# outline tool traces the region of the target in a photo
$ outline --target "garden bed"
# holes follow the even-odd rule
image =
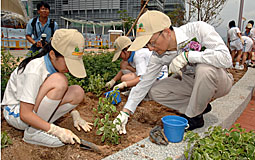
[[[179,114],[173,110],[159,104],[153,101],[142,101],[136,111],[134,115],[131,116],[127,125],[127,134],[121,136],[120,143],[116,145],[101,142],[101,136],[96,135],[96,130],[94,126],[91,132],[86,133],[83,131],[77,131],[73,126],[73,122],[70,114],[68,114],[58,120],[56,124],[62,127],[72,130],[78,137],[104,147],[104,152],[100,154],[95,152],[82,149],[78,144],[72,145],[67,145],[57,148],[51,148],[28,144],[23,141],[23,131],[18,130],[8,125],[1,114],[1,126],[2,124],[1,132],[5,131],[10,137],[12,144],[5,148],[1,148],[1,153],[2,159],[25,159],[32,160],[49,159],[53,160],[64,159],[101,159],[105,157],[121,150],[149,136],[149,131],[156,125],[162,125],[161,118],[166,115]],[[101,54],[97,56],[89,56],[85,57],[84,62],[88,75],[92,75],[93,73],[97,73],[103,75],[107,72],[111,71],[108,76],[109,80],[116,74],[119,69],[119,62],[111,63],[112,55],[107,55]],[[96,108],[99,100],[96,95],[86,91],[89,88],[84,88],[87,93],[84,98],[84,102],[77,107],[82,117],[89,122],[94,122],[94,117],[93,108]],[[245,73],[247,69],[246,67],[244,71],[229,70],[234,76],[236,83]],[[69,76],[71,84],[78,84],[82,86],[87,86],[87,82],[89,78],[85,79],[86,81],[79,81]],[[116,106],[118,111],[122,110],[124,105],[128,98],[122,95],[121,96],[122,102]],[[9,69],[11,68],[7,66],[2,66],[2,64],[8,64],[11,63],[8,61],[1,64],[2,78],[4,73],[12,73],[8,70],[3,71],[4,68]],[[1,80],[2,85],[6,82]],[[116,117],[118,113],[115,113],[114,117]],[[2,92],[5,88],[1,88]],[[7,57],[8,60],[11,59]],[[95,84],[97,84],[95,80]]]
[[[73,122],[70,113],[60,119],[55,123],[58,125],[67,128],[71,130],[79,137],[83,139],[94,143],[101,146],[105,145],[104,153],[101,154],[81,149],[78,144],[74,145],[66,145],[62,147],[56,148],[51,148],[43,147],[35,145],[28,144],[22,141],[23,135],[23,131],[20,131],[8,125],[2,115],[2,131],[6,131],[11,138],[13,142],[13,144],[3,149],[2,150],[2,159],[49,159],[53,160],[62,159],[101,159],[127,147],[149,136],[149,130],[157,124],[161,124],[161,117],[168,115],[176,114],[174,111],[157,103],[153,101],[143,101],[139,106],[134,115],[130,119],[127,125],[127,134],[122,136],[121,137],[120,144],[116,145],[109,144],[105,143],[101,143],[101,136],[97,136],[95,128],[93,128],[91,132],[86,133],[83,131],[77,131],[73,126]],[[87,93],[84,99],[84,103],[80,104],[77,109],[78,109],[82,117],[87,121],[93,123],[94,118],[93,113],[93,107],[97,108],[98,100],[92,93]],[[119,112],[123,107],[128,97],[121,95],[122,102],[116,106]]]

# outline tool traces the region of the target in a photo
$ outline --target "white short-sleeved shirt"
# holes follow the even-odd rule
[[[40,87],[49,74],[50,74],[46,67],[45,61],[44,60],[44,56],[33,60],[28,63],[25,69],[22,74],[17,74],[17,70],[18,68],[15,69],[11,75],[7,85],[6,88],[3,99],[2,104],[3,105],[15,105],[20,103],[20,101],[27,102],[25,103],[35,104],[35,101]]]
[[[252,28],[250,31],[250,36],[255,42],[255,28]]]
[[[146,73],[148,64],[151,56],[152,55],[152,51],[148,51],[150,50],[147,48],[142,48],[142,49],[135,51],[135,54],[133,58],[133,62],[130,62],[130,65],[135,68],[136,68],[136,75],[139,76],[144,75]],[[166,77],[167,77],[168,70],[167,66],[164,66],[161,70],[160,74],[158,75],[158,79],[162,79]]]
[[[233,27],[229,29],[228,32],[228,38],[231,40],[229,41],[233,41],[240,38],[238,36],[237,33],[240,33],[241,35],[241,32],[239,28],[237,27]]]
[[[253,42],[253,41],[250,37],[246,36],[242,36],[242,38],[244,41],[243,52],[250,52],[252,50]]]

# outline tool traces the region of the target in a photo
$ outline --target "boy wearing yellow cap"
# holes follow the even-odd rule
[[[73,110],[77,105],[83,101],[84,93],[83,89],[77,85],[68,86],[68,81],[64,73],[70,72],[74,76],[78,78],[84,78],[86,74],[82,58],[84,45],[84,38],[81,33],[74,29],[59,29],[54,33],[52,41],[45,46],[42,51],[33,57],[29,57],[22,61],[18,67],[14,71],[11,75],[6,88],[3,99],[2,104],[4,106],[3,113],[6,120],[11,126],[21,130],[25,130],[23,140],[28,143],[50,147],[59,147],[69,143],[73,144],[76,142],[80,143],[80,139],[70,130],[52,124],[58,119],[65,114],[72,110],[71,115],[73,118],[74,125],[80,132],[80,128],[86,131],[90,131],[92,124],[87,122],[81,118],[79,113],[77,110]]]
[[[114,86],[115,90],[117,88],[122,89],[126,87],[132,87],[136,85],[140,81],[140,77],[146,73],[147,66],[152,53],[148,48],[142,48],[136,51],[130,52],[132,51],[127,51],[128,47],[132,44],[132,42],[128,37],[124,36],[119,36],[115,41],[114,45],[116,46],[116,50],[114,56],[112,60],[113,62],[117,60],[120,57],[122,60],[120,64],[121,69],[114,78],[110,81],[106,83],[106,87],[110,87],[110,88]],[[164,66],[156,79],[159,80],[166,78],[168,75],[167,70],[167,66]],[[123,81],[120,84],[113,86],[119,80]]]
[[[204,22],[197,22],[189,23],[178,28],[173,28],[169,17],[163,13],[158,11],[146,11],[139,19],[137,25],[137,36],[135,40],[128,49],[130,51],[138,50],[146,45],[153,53],[147,68],[147,73],[141,77],[141,81],[131,90],[127,101],[122,111],[128,114],[119,114],[114,122],[121,121],[121,125],[117,125],[117,129],[120,134],[126,134],[126,126],[130,114],[135,112],[137,106],[148,93],[151,98],[161,104],[179,111],[185,117],[188,119],[189,129],[190,130],[202,127],[204,123],[203,115],[211,110],[209,103],[212,98],[216,98],[224,96],[231,90],[233,79],[232,75],[225,70],[232,65],[232,60],[228,49],[219,35],[212,26]],[[178,75],[178,79],[174,76],[166,78],[155,83],[156,77],[163,65],[169,65],[169,72]],[[205,50],[193,50],[184,49],[187,43],[195,37],[199,43]]]

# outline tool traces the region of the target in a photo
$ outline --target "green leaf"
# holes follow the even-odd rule
[[[96,135],[101,135],[103,132],[99,130],[97,130],[96,133]]]

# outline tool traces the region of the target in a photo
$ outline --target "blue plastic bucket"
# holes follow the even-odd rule
[[[188,125],[188,120],[185,118],[178,116],[173,115],[169,115],[162,118],[164,133],[167,138],[169,142],[177,143],[182,141],[185,129]]]
[[[110,97],[114,97],[113,98],[112,104],[117,104],[121,102],[120,90],[119,92],[119,90],[115,91],[117,92],[113,94],[112,92],[114,91],[112,90],[113,91],[109,91],[104,94],[106,97],[106,98]]]

